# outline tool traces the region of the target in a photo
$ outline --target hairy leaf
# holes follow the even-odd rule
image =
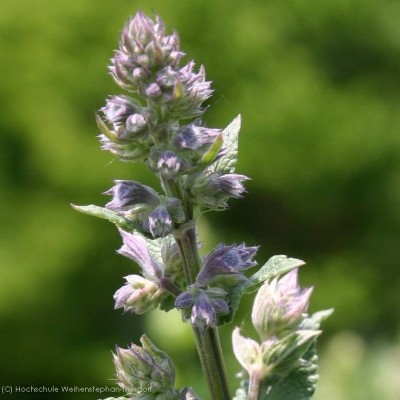
[[[304,261],[297,259],[293,258],[289,258],[284,255],[278,255],[272,257],[262,266],[258,272],[251,276],[244,289],[246,293],[250,293],[257,289],[263,282],[267,281],[286,273],[305,264]]]
[[[124,229],[126,231],[131,232],[135,230],[140,228],[139,224],[132,220],[126,218],[120,214],[112,210],[102,207],[94,205],[80,206],[75,205],[71,204],[73,208],[78,211],[85,214],[98,217],[109,221],[113,223],[120,228]]]
[[[310,400],[315,390],[317,381],[319,379],[316,350],[315,341],[314,342],[300,360],[297,368],[295,368],[288,376],[274,376],[264,384],[265,394],[262,400]]]

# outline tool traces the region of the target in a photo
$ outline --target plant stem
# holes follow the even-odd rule
[[[248,395],[247,400],[260,400],[261,388],[262,384],[261,386],[262,381],[261,380],[260,375],[258,372],[254,372],[250,374],[250,379],[249,384]]]
[[[230,399],[221,347],[217,329],[210,327],[204,330],[200,329],[192,324],[192,328],[194,333],[197,348],[202,367],[205,374],[211,397],[212,400],[226,400]],[[175,238],[182,257],[185,271],[187,269],[187,283],[193,284],[200,268],[200,260],[198,251],[195,227],[191,227],[183,232],[179,237]]]
[[[230,398],[225,369],[217,328],[208,327],[204,330],[197,327],[192,324],[192,327],[200,360],[205,375],[209,390],[211,400],[229,400]],[[193,220],[193,209],[190,203],[186,199],[179,183],[173,186],[172,182],[164,181],[164,187],[169,194],[179,194],[180,199],[185,206],[186,210],[187,221],[180,229],[175,232],[174,237],[180,253],[187,285],[191,285],[195,283],[196,277],[200,269],[201,265],[197,242],[196,226]]]

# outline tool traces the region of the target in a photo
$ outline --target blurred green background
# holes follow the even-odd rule
[[[302,285],[316,285],[311,310],[335,307],[335,314],[325,323],[325,333],[320,342],[321,378],[315,400],[396,400],[400,391],[400,270],[398,265],[400,240],[400,4],[399,0],[314,0],[248,1],[152,0],[95,2],[91,0],[3,0],[0,15],[0,125],[1,129],[0,152],[0,385],[45,385],[96,386],[113,385],[114,373],[111,355],[114,346],[136,342],[144,331],[176,361],[178,386],[191,385],[207,399],[189,329],[181,323],[179,314],[154,311],[143,318],[114,312],[112,295],[123,283],[122,277],[137,270],[133,263],[114,253],[121,243],[115,228],[109,223],[73,212],[68,203],[103,205],[107,199],[100,194],[112,186],[112,179],[134,179],[150,185],[156,182],[142,165],[116,163],[110,154],[99,150],[94,112],[102,106],[107,95],[121,92],[108,75],[106,68],[125,20],[138,9],[159,12],[169,28],[179,31],[183,50],[199,64],[203,63],[216,91],[204,120],[212,127],[225,127],[239,112],[243,116],[238,171],[251,177],[246,197],[240,201],[231,201],[229,212],[209,214],[200,222],[206,252],[220,241],[262,245],[258,258],[260,264],[274,254],[285,254],[308,261],[301,273]],[[108,397],[76,393],[42,394],[0,395],[4,398],[79,400]],[[238,382],[234,375],[240,368],[230,355],[230,327],[220,329],[233,389]],[[248,323],[252,298],[244,299],[234,323]]]

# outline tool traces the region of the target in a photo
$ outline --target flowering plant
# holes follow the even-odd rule
[[[124,162],[144,161],[160,181],[162,193],[134,180],[115,180],[113,187],[106,192],[112,199],[104,206],[74,206],[78,211],[109,220],[117,226],[123,243],[118,252],[139,265],[142,274],[125,276],[126,283],[114,294],[115,308],[138,314],[157,308],[167,311],[175,308],[181,311],[183,321],[188,321],[192,327],[202,368],[207,382],[211,400],[231,399],[218,334],[218,327],[231,322],[237,309],[242,295],[257,291],[252,313],[252,322],[260,337],[259,341],[242,336],[239,328],[235,328],[232,335],[233,351],[243,369],[241,385],[234,399],[291,400],[312,398],[318,376],[315,344],[320,332],[320,322],[330,314],[330,310],[309,315],[307,311],[312,288],[301,290],[297,282],[298,269],[304,262],[281,255],[270,258],[257,272],[249,275],[246,271],[256,265],[257,246],[219,244],[209,255],[200,256],[196,224],[205,211],[226,209],[229,198],[240,198],[245,191],[244,183],[248,178],[235,172],[238,151],[239,115],[224,129],[209,128],[200,120],[207,108],[203,103],[212,95],[211,82],[206,80],[204,66],[197,69],[193,60],[184,64],[177,32],[167,34],[161,17],[152,18],[139,11],[125,26],[109,70],[115,81],[127,94],[109,97],[97,117],[101,147]],[[133,344],[127,349],[117,348],[114,359],[118,384],[130,399],[164,400],[199,399],[190,386],[180,389],[174,388],[175,372],[172,360],[143,334],[140,346]],[[151,388],[150,392],[136,392],[132,389],[145,384]]]

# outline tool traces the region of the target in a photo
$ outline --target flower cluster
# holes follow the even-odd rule
[[[185,321],[190,319],[192,324],[202,329],[209,327],[216,327],[219,314],[220,316],[226,315],[231,312],[227,294],[234,288],[248,280],[242,272],[247,269],[258,264],[252,260],[257,251],[258,247],[247,247],[243,244],[238,246],[234,245],[227,246],[224,244],[219,244],[203,261],[202,266],[196,278],[195,283],[177,297],[175,302],[175,306],[182,311],[182,316]]]
[[[127,257],[136,262],[140,267],[142,276],[138,275],[130,275],[125,277],[126,284],[116,291],[114,297],[116,309],[122,308],[126,312],[132,312],[138,314],[144,313],[159,306],[162,301],[173,295],[176,296],[182,291],[178,288],[182,283],[183,276],[181,262],[176,244],[170,240],[172,239],[164,240],[161,246],[157,251],[158,260],[150,251],[145,239],[139,234],[133,234],[120,230],[121,235],[123,239],[123,245],[118,251],[118,253]]]
[[[159,196],[155,190],[147,186],[134,181],[122,180],[117,180],[112,188],[104,193],[113,196],[112,200],[106,204],[106,208],[116,211],[120,214],[139,223],[143,232],[150,232],[153,238],[164,237],[171,233],[175,225],[185,221],[185,215],[180,200],[175,198],[168,198],[164,196]]]
[[[193,203],[205,208],[216,209],[226,208],[228,198],[239,198],[244,191],[243,182],[248,178],[242,175],[206,169],[226,153],[227,149],[223,144],[223,133],[221,129],[205,127],[199,118],[182,125],[181,121],[197,118],[203,114],[206,108],[203,104],[212,94],[211,82],[205,80],[205,71],[203,66],[196,72],[194,62],[190,61],[185,65],[180,65],[184,54],[181,50],[177,33],[166,35],[163,21],[157,15],[154,20],[139,11],[124,27],[119,47],[112,60],[110,71],[116,83],[122,88],[129,91],[131,95],[117,95],[109,98],[97,117],[102,149],[109,151],[123,161],[145,161],[150,169],[163,181],[179,182]],[[144,231],[151,232],[153,237],[164,236],[172,231],[174,224],[183,222],[181,210],[177,210],[180,214],[172,217],[169,208],[177,206],[175,199],[173,205],[163,204],[154,191],[139,184],[127,181],[117,181],[116,186],[107,193],[115,197],[107,206],[118,211],[128,212],[137,207],[143,206],[147,209],[138,216],[134,209],[132,216],[139,219],[143,226]]]
[[[187,224],[192,223],[194,211],[204,209],[225,209],[230,198],[240,198],[245,190],[243,183],[248,177],[234,173],[235,139],[229,139],[229,132],[204,126],[198,117],[206,110],[203,104],[211,95],[211,82],[205,80],[204,66],[197,72],[193,60],[183,65],[178,33],[166,34],[163,21],[157,15],[154,20],[139,11],[125,26],[122,33],[119,49],[115,52],[110,69],[111,74],[118,85],[128,91],[130,95],[116,95],[109,98],[97,117],[102,148],[109,151],[124,161],[144,160],[148,167],[160,180],[165,195],[161,195],[152,188],[132,180],[115,180],[112,188],[105,192],[112,199],[104,206],[116,215],[134,223],[139,229],[138,233],[127,232],[125,228],[120,230],[124,244],[118,252],[138,263],[143,274],[125,276],[126,284],[115,293],[115,307],[140,314],[164,304],[170,296],[175,297],[175,306],[182,311],[183,318],[204,329],[216,326],[220,315],[227,315],[230,311],[228,295],[233,288],[247,280],[243,272],[257,263],[252,260],[258,247],[220,245],[203,259],[195,281],[189,282],[184,279],[181,257],[176,244],[170,241]],[[155,252],[150,254],[149,243],[139,233],[154,239],[162,238]],[[182,124],[187,119],[193,120]],[[240,126],[235,131],[236,137]]]
[[[119,386],[134,399],[141,400],[198,400],[198,398],[191,388],[185,388],[181,390],[174,389],[175,373],[174,365],[166,353],[157,348],[144,334],[140,339],[142,346],[131,344],[129,348],[125,349],[116,346],[116,352],[113,356]]]

